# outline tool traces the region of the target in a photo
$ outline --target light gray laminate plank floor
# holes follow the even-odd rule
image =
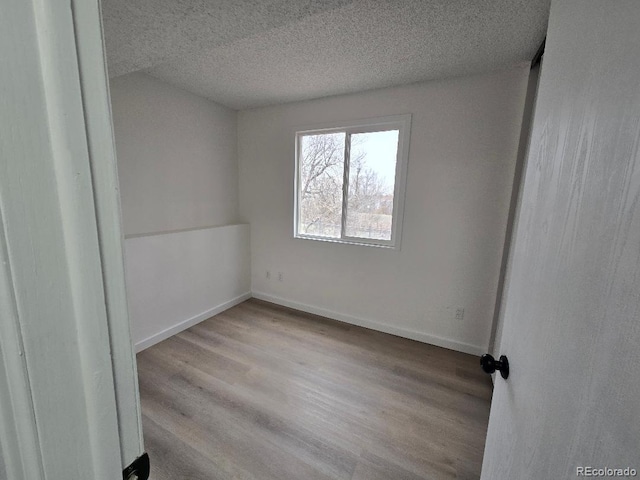
[[[150,348],[137,355],[145,444],[152,462],[152,480],[213,479],[298,480],[350,479],[354,480],[479,479],[492,391],[490,379],[481,370],[476,357],[339,322],[251,299]]]

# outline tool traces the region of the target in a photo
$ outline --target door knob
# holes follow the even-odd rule
[[[500,371],[502,378],[507,379],[509,375],[509,363],[507,357],[504,355],[500,356],[499,360],[497,362],[492,355],[488,354],[481,355],[480,362],[481,366],[484,372],[491,374],[495,372],[496,370]]]

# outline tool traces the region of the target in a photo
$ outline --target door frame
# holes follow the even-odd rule
[[[118,187],[99,0],[6,0],[0,20],[0,54],[3,64],[0,80],[0,318],[0,448],[4,461],[0,463],[0,476],[18,480],[36,480],[58,478],[119,479],[123,468],[143,453],[143,445],[135,357],[131,341],[127,309]]]
[[[125,280],[124,253],[124,237],[122,225],[118,174],[109,89],[100,4],[99,0],[72,0],[79,64],[79,72],[85,116],[99,242],[102,265],[108,327],[111,346],[122,460],[123,466],[129,465],[144,451],[136,358],[131,335]]]

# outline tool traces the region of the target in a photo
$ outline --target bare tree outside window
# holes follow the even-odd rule
[[[347,189],[346,236],[364,238],[390,240],[391,234],[398,134],[398,130],[371,132],[348,135],[344,132],[306,135],[301,137],[301,155],[299,161],[299,233],[332,238],[341,238],[342,226],[345,164],[348,163],[349,184]],[[349,159],[345,161],[345,141],[349,144]]]
[[[305,130],[296,133],[296,197],[294,227],[294,237],[304,239],[325,240],[362,245],[399,248],[402,228],[401,224],[405,190],[411,115],[405,114],[353,122],[346,126],[337,126],[319,130]]]
[[[301,140],[301,156],[299,165],[300,179],[300,193],[299,197],[300,207],[299,229],[301,233],[340,239],[343,195],[344,159],[345,141],[346,133],[335,133],[303,136]]]
[[[351,152],[349,166],[349,176],[348,201],[346,216],[346,236],[350,237],[391,240],[398,134],[397,129],[389,131],[361,133],[351,135]]]

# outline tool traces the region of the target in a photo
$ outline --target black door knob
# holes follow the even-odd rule
[[[497,362],[492,355],[488,354],[483,354],[480,359],[480,363],[482,368],[486,373],[491,374],[495,372],[496,370],[500,371],[502,378],[507,379],[509,375],[509,363],[507,357],[502,355]]]

